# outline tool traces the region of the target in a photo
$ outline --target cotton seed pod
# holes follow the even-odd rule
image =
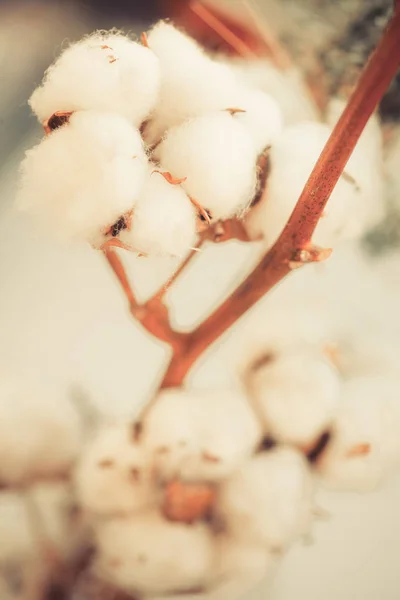
[[[284,350],[258,366],[250,367],[246,375],[246,383],[256,411],[263,424],[265,434],[269,434],[276,440],[306,448],[310,447],[324,431],[329,428],[340,396],[340,379],[334,367],[320,355],[304,347],[291,350]]]
[[[147,161],[140,135],[124,118],[110,114],[84,111],[74,113],[71,117],[69,123],[54,131],[37,146],[27,152],[21,166],[22,184],[17,201],[20,208],[37,215],[48,228],[67,238],[73,238],[102,243],[105,231],[122,215],[133,208],[147,173]]]
[[[217,63],[208,57],[200,46],[192,39],[167,22],[160,22],[148,33],[148,43],[150,48],[156,55],[160,62],[161,76],[161,88],[156,108],[145,130],[145,138],[150,143],[158,142],[167,130],[189,118],[199,116],[215,110],[222,110],[237,105],[241,89],[237,82],[236,77],[229,66]]]
[[[278,104],[274,98],[268,94],[259,90],[252,90],[243,93],[239,106],[239,111],[234,113],[235,118],[244,126],[251,136],[255,145],[256,149],[259,154],[267,147],[272,144],[283,128],[283,120],[280,108]]]
[[[366,376],[355,378],[345,383],[343,390],[343,398],[338,408],[334,422],[332,439],[319,461],[317,466],[323,481],[332,488],[359,491],[368,491],[375,488],[394,467],[400,465],[400,443],[399,439],[400,423],[400,381],[384,376]]]
[[[159,61],[153,52],[142,45],[132,41],[124,35],[104,32],[96,32],[76,43],[71,44],[47,70],[42,85],[34,91],[29,102],[32,109],[41,121],[48,119],[57,111],[95,110],[116,113],[126,118],[138,128],[155,107],[160,84]]]
[[[5,374],[0,374],[0,482],[4,485],[15,485],[27,483],[36,478],[58,477],[68,471],[80,450],[82,439],[82,431],[80,418],[73,404],[64,396],[32,383],[18,381]]]
[[[133,430],[131,425],[126,424],[107,427],[99,431],[94,439],[88,444],[76,469],[75,478],[78,499],[83,508],[91,513],[103,515],[124,514],[130,514],[148,505],[153,501],[151,470],[145,453],[135,440]]]
[[[121,231],[119,239],[139,252],[146,255],[164,255],[183,256],[192,247],[196,245],[196,210],[180,185],[168,182],[161,172],[150,169],[143,188],[138,198],[130,228]]]
[[[149,414],[144,424],[144,444],[155,457],[158,472],[165,478],[179,477],[188,481],[217,481],[230,476],[254,450],[261,437],[261,428],[247,400],[238,392],[231,390],[211,391],[188,391],[176,389],[161,392],[157,402]]]
[[[98,552],[97,571],[101,577],[127,591],[142,594],[166,594],[194,589],[204,586],[210,578],[214,555],[214,546],[211,532],[205,524],[188,525],[168,522],[156,512],[145,512],[126,519],[119,518],[100,522],[95,530]]]
[[[166,137],[157,148],[156,155],[167,170],[176,178],[186,178],[182,185],[186,193],[210,213],[212,218],[221,219],[231,217],[243,211],[248,207],[254,196],[257,182],[256,172],[257,150],[248,132],[227,110],[195,118],[169,130]]]
[[[269,154],[270,168],[265,192],[262,199],[247,216],[246,227],[250,236],[254,238],[263,237],[268,245],[272,245],[282,231],[294,208],[309,176],[329,136],[331,129],[326,125],[314,122],[304,122],[285,129],[274,141]],[[361,139],[357,152],[357,168],[353,167],[355,162],[349,161],[342,176],[333,191],[311,240],[318,246],[331,247],[343,239],[356,239],[379,221],[382,215],[382,198],[380,194],[370,195],[368,181],[370,177],[362,174],[371,170],[375,172],[373,177],[379,179],[379,169],[371,162],[368,147],[364,152],[364,147]]]
[[[306,533],[310,525],[312,506],[312,483],[308,466],[303,456],[293,449],[280,448],[257,455],[249,460],[229,479],[221,485],[217,506],[220,515],[224,520],[230,532],[239,540],[260,544],[267,549],[278,551],[285,549],[295,538]]]

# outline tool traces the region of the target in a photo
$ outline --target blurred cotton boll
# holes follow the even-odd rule
[[[75,475],[75,482],[78,500],[85,510],[96,515],[129,514],[145,507],[154,501],[151,489],[151,471],[148,459],[144,452],[135,441],[133,427],[129,425],[115,425],[99,430],[94,439],[88,442],[77,467]]]
[[[270,170],[263,199],[250,213],[245,221],[250,237],[264,237],[267,244],[271,245],[276,241],[294,208],[306,182],[332,130],[327,125],[315,122],[304,122],[287,128],[275,139],[270,151]],[[312,240],[317,245],[330,247],[335,246],[340,240],[358,238],[382,219],[383,211],[381,168],[374,158],[379,151],[380,137],[366,133],[360,139],[352,156],[348,162],[344,172],[333,191],[315,231]]]
[[[199,481],[218,481],[230,476],[253,452],[261,437],[261,428],[246,398],[236,391],[217,391],[203,392],[176,390],[169,390],[161,393],[156,404],[152,409],[143,424],[144,430],[144,444],[154,455],[158,471],[165,478],[176,476],[186,480]]]
[[[68,398],[47,388],[40,386],[35,383],[13,378],[5,374],[0,374],[0,409],[2,417],[0,421],[0,482],[4,485],[17,485],[27,483],[36,478],[56,477],[67,472],[76,458],[81,447],[82,439],[82,426],[79,414]]]
[[[278,449],[259,454],[250,459],[228,480],[221,485],[217,508],[229,531],[238,539],[254,544],[259,544],[269,550],[282,551],[299,536],[307,534],[311,523],[313,486],[308,466],[303,456],[294,450],[285,448]]]
[[[50,231],[67,238],[74,238],[99,243],[103,240],[103,232],[125,213],[133,208],[147,173],[147,160],[140,135],[125,119],[117,115],[87,111],[73,113],[68,123],[54,131],[37,146],[27,152],[21,167],[22,180],[17,202],[19,207],[38,216]]]
[[[95,531],[98,550],[97,571],[101,577],[129,592],[144,594],[170,594],[174,592],[187,591],[205,586],[209,581],[215,556],[214,542],[211,532],[205,524],[187,525],[165,521],[158,513],[149,511],[126,519],[112,519],[99,523]]]
[[[171,129],[156,150],[156,154],[162,164],[175,178],[186,178],[182,185],[186,193],[210,213],[212,218],[219,219],[231,217],[246,209],[254,197],[257,181],[256,173],[257,151],[250,135],[243,126],[227,111],[222,111],[195,118]]]
[[[160,82],[159,62],[155,54],[147,48],[123,35],[104,32],[96,32],[77,43],[70,45],[47,71],[42,85],[32,94],[29,104],[41,122],[58,111],[96,110],[116,113],[126,118],[137,127],[148,117],[156,103]]]
[[[384,477],[400,464],[400,443],[398,433],[400,425],[400,380],[385,376],[368,376],[354,378],[345,383],[343,400],[338,408],[334,423],[332,440],[318,463],[319,471],[324,482],[331,488],[360,491],[369,491],[381,483]]]
[[[151,256],[162,256],[167,255],[182,256],[190,250],[196,243],[196,210],[180,185],[169,183],[161,173],[150,169],[135,208],[130,229],[121,231],[119,239],[138,252]]]
[[[212,111],[225,109],[237,105],[240,97],[240,88],[235,75],[229,66],[218,63],[209,58],[201,47],[192,39],[167,22],[160,22],[149,32],[148,43],[151,50],[156,54],[160,61],[161,77],[161,87],[159,99],[152,117],[145,130],[145,137],[148,142],[153,143],[158,141],[168,129],[181,123],[188,118],[199,116]]]
[[[297,445],[306,448],[313,444],[326,428],[330,426],[340,395],[340,380],[336,369],[320,354],[304,346],[283,350],[275,355],[268,356],[259,366],[255,363],[254,368],[250,366],[246,378],[247,387],[257,412],[263,424],[264,431],[278,441]]]

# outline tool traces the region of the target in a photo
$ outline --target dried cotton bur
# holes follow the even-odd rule
[[[284,283],[259,314],[258,338],[262,344],[236,342],[241,354],[240,377],[231,376],[237,387],[217,389],[182,387],[186,374],[203,352],[296,265],[325,258],[310,243],[329,248],[346,239],[341,248],[345,264],[361,251],[360,239],[384,217],[381,127],[373,110],[384,90],[376,66],[369,67],[372,85],[360,84],[369,106],[351,112],[345,129],[340,121],[322,170],[298,205],[304,211],[285,226],[344,105],[333,98],[322,121],[290,69],[279,73],[270,65],[258,87],[258,72],[266,63],[241,64],[211,55],[169,21],[157,23],[139,43],[118,32],[97,32],[68,47],[47,71],[43,83],[33,94],[29,103],[45,129],[46,137],[25,155],[18,206],[39,217],[49,230],[104,250],[129,300],[131,312],[151,334],[172,347],[172,358],[158,391],[134,422],[99,423],[82,445],[81,417],[70,403],[4,378],[0,383],[1,424],[0,449],[0,483],[23,490],[0,493],[0,538],[8,543],[0,543],[0,584],[7,600],[15,565],[27,588],[23,600],[41,600],[55,563],[44,564],[43,554],[71,563],[77,546],[91,543],[94,552],[88,568],[96,581],[127,597],[160,599],[176,595],[194,600],[233,600],[270,575],[291,544],[310,535],[317,485],[324,484],[343,489],[371,490],[399,465],[400,389],[395,369],[379,369],[398,348],[393,336],[385,336],[370,354],[362,342],[342,342],[364,329],[372,294],[363,295],[363,327],[343,325],[332,306],[342,306],[346,282],[338,277],[334,261],[310,266],[302,288]],[[218,227],[223,239],[260,240],[264,256],[246,280],[207,319],[186,333],[173,330],[162,295],[181,270],[149,301],[139,306],[112,244],[145,256],[191,256],[204,239],[215,241]],[[34,556],[29,507],[40,514],[40,551]],[[335,171],[342,174],[323,212],[324,192],[335,178]],[[20,525],[30,521],[13,535],[7,514],[21,514]],[[391,74],[400,42],[381,62]],[[289,105],[287,90],[299,90],[299,109]],[[342,135],[348,132],[347,146],[354,149],[344,169],[339,159],[348,156]],[[376,327],[393,318],[393,311],[387,310]],[[355,322],[360,315],[359,305],[346,319]],[[314,232],[309,217],[321,217]],[[376,368],[360,370],[352,366],[373,364]],[[371,117],[357,144],[357,133]],[[317,291],[319,277],[328,291]],[[362,268],[356,275],[364,286]],[[225,343],[235,342],[235,332]]]

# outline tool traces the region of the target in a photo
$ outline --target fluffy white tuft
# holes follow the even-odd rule
[[[246,221],[249,234],[253,237],[263,236],[270,246],[278,237],[287,221],[320,154],[330,134],[330,128],[326,125],[314,122],[305,122],[285,129],[272,145],[270,153],[270,171],[264,197],[249,214]],[[357,146],[330,198],[313,236],[313,241],[316,245],[331,247],[341,240],[358,238],[382,218],[382,191],[380,167],[371,157],[375,155],[370,148],[370,136],[366,135],[361,137]]]
[[[131,425],[118,425],[101,429],[94,439],[87,446],[77,467],[75,478],[78,498],[81,504],[86,510],[96,514],[129,514],[143,508],[151,503],[153,497],[151,490],[151,473],[148,460],[144,452],[134,439],[134,432]]]
[[[182,185],[188,195],[210,212],[212,217],[216,219],[227,218],[239,213],[247,208],[254,196],[257,182],[256,172],[257,152],[248,131],[228,112],[222,111],[196,118],[170,130],[156,150],[157,156],[162,164],[176,178],[186,178]]]
[[[340,382],[337,371],[318,354],[303,347],[284,351],[280,354],[274,355],[259,367],[248,371],[246,382],[257,412],[264,426],[265,432],[280,441],[306,447],[313,443],[331,423],[340,396]]]
[[[168,522],[155,512],[145,512],[134,517],[123,519],[114,519],[99,523],[96,531],[97,545],[99,553],[97,567],[99,575],[114,584],[126,590],[143,594],[169,593],[190,590],[203,586],[209,579],[214,558],[214,548],[211,532],[205,524],[188,525]]]
[[[400,463],[400,442],[398,433],[400,428],[400,381],[386,376],[365,376],[349,380],[344,387],[343,400],[338,409],[334,424],[332,440],[319,461],[319,471],[324,480],[330,487],[347,490],[366,491],[373,489],[383,480],[384,476]]]
[[[102,231],[113,224],[122,214],[132,209],[140,192],[147,170],[147,161],[140,135],[125,119],[116,115],[82,111],[72,115],[69,123],[54,131],[37,146],[27,152],[26,157],[21,166],[22,174],[22,186],[17,200],[19,207],[38,215],[48,228],[55,230],[65,237],[79,238],[91,241],[102,239]]]
[[[312,491],[311,476],[306,462],[303,456],[294,450],[282,448],[257,455],[249,460],[228,480],[221,485],[218,501],[218,508],[231,533],[240,540],[261,544],[268,549],[279,551],[284,549],[298,536],[306,533],[310,525],[312,506]]]
[[[235,118],[244,126],[251,136],[255,145],[257,152],[261,153],[267,146],[271,145],[282,130],[283,124],[283,120],[280,108],[277,102],[267,93],[257,90],[254,90],[244,93],[240,101],[239,108],[245,111],[235,113]]]
[[[196,42],[167,22],[160,22],[149,32],[148,41],[150,49],[156,54],[160,61],[161,73],[161,89],[158,103],[151,120],[148,124],[145,131],[145,139],[151,143],[158,141],[170,127],[180,124],[186,119],[204,114],[211,111],[221,110],[237,105],[240,95],[240,90],[233,72],[229,66],[218,63],[209,58]]]
[[[160,83],[159,61],[152,51],[122,35],[103,32],[96,32],[77,43],[70,45],[47,71],[42,85],[34,91],[30,99],[30,106],[42,122],[58,111],[96,110],[116,113],[126,118],[137,127],[148,117],[156,104]]]
[[[78,453],[81,446],[82,432],[80,419],[74,406],[67,398],[59,394],[53,394],[51,390],[37,386],[32,383],[18,381],[1,373],[0,380],[0,483],[8,485],[15,485],[28,482],[35,478],[55,476],[63,474],[70,468]]]
[[[160,173],[150,170],[135,208],[130,230],[123,230],[119,236],[121,240],[141,253],[149,255],[164,255],[183,256],[196,242],[196,225],[197,212],[180,185],[171,184]]]
[[[157,468],[161,475],[167,478],[178,476],[187,480],[205,480],[212,481],[224,479],[234,472],[254,450],[261,437],[261,428],[246,399],[239,392],[229,391],[200,392],[176,390],[169,390],[161,393],[156,404],[148,416],[144,424],[144,444],[155,457]]]

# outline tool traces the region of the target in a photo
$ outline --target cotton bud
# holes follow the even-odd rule
[[[37,146],[28,151],[22,165],[22,188],[19,194],[18,203],[21,208],[38,215],[47,226],[67,237],[102,242],[104,232],[124,214],[133,208],[147,173],[147,161],[139,132],[124,119],[116,115],[92,112],[77,112],[72,115],[69,123],[54,131]]]
[[[228,111],[221,111],[196,118],[170,130],[156,150],[157,156],[166,169],[176,178],[187,178],[181,185],[187,194],[211,214],[212,218],[221,219],[230,217],[245,210],[254,197],[257,181],[256,173],[257,151],[248,132]]]
[[[150,48],[160,60],[161,76],[161,87],[159,99],[151,120],[147,125],[145,131],[145,139],[152,143],[159,141],[167,129],[179,124],[189,118],[202,115],[215,110],[222,110],[237,105],[240,94],[240,89],[236,81],[236,77],[227,65],[220,64],[210,59],[195,41],[167,22],[160,22],[149,32],[148,43]]]
[[[151,169],[148,174],[146,181],[136,204],[130,230],[122,230],[119,236],[120,240],[137,251],[146,255],[166,255],[183,256],[196,242],[196,210],[180,185],[169,182],[161,173]]]
[[[303,347],[296,349],[282,352],[276,356],[272,355],[259,365],[249,369],[246,383],[256,411],[263,424],[264,432],[279,441],[309,448],[330,425],[339,399],[340,389],[340,382],[337,371],[321,356]]]
[[[15,380],[3,374],[0,377],[0,482],[5,485],[16,485],[26,483],[36,478],[44,478],[62,475],[70,468],[80,449],[82,432],[80,418],[71,402],[66,397],[35,385]]]
[[[253,452],[261,437],[260,426],[247,401],[240,393],[232,391],[198,392],[172,389],[161,393],[155,405],[144,423],[144,444],[153,455],[158,472],[166,479],[177,477],[193,481],[217,481],[228,477]]]
[[[217,507],[229,530],[237,539],[260,544],[271,550],[278,551],[285,549],[292,540],[308,531],[311,519],[312,501],[312,489],[311,478],[306,461],[302,455],[293,450],[283,448],[259,454],[249,460],[229,479],[222,484]]]
[[[239,110],[234,113],[235,118],[244,126],[251,136],[255,145],[257,152],[260,153],[267,147],[272,144],[281,131],[283,126],[283,120],[280,108],[277,102],[268,94],[259,90],[253,90],[244,93],[240,101]]]
[[[129,518],[117,518],[99,523],[96,532],[98,554],[97,571],[101,577],[127,591],[142,594],[166,594],[194,589],[204,586],[209,579],[214,558],[214,549],[211,531],[204,523],[189,525],[168,522],[155,512],[145,512]]]
[[[159,90],[160,80],[159,61],[153,52],[140,44],[134,42],[123,35],[104,32],[96,32],[77,43],[70,45],[47,71],[42,85],[34,91],[30,99],[31,108],[42,122],[58,111],[96,110],[115,113],[124,117],[137,127],[144,121],[154,108]]]
[[[324,481],[332,488],[360,491],[370,491],[379,484],[387,473],[400,464],[400,381],[381,376],[366,376],[350,380],[344,384],[343,400],[338,409],[334,423],[332,439],[318,463],[319,471]]]
[[[250,237],[263,236],[268,245],[273,244],[283,229],[293,210],[308,178],[330,134],[330,128],[324,124],[313,122],[305,122],[285,129],[282,134],[275,139],[270,151],[270,170],[263,199],[254,208],[246,219],[246,226]],[[342,176],[333,191],[315,231],[312,240],[317,246],[332,247],[340,240],[358,238],[381,219],[382,199],[378,193],[371,196],[368,186],[369,176],[362,174],[375,169],[374,177],[379,179],[378,168],[369,160],[369,150],[364,148],[361,141],[357,154],[357,168],[349,161]]]
[[[77,467],[75,480],[79,502],[86,510],[96,514],[129,514],[141,509],[151,503],[153,499],[151,488],[151,469],[145,453],[135,440],[134,432],[131,425],[108,426],[99,431],[94,439],[87,446]]]

